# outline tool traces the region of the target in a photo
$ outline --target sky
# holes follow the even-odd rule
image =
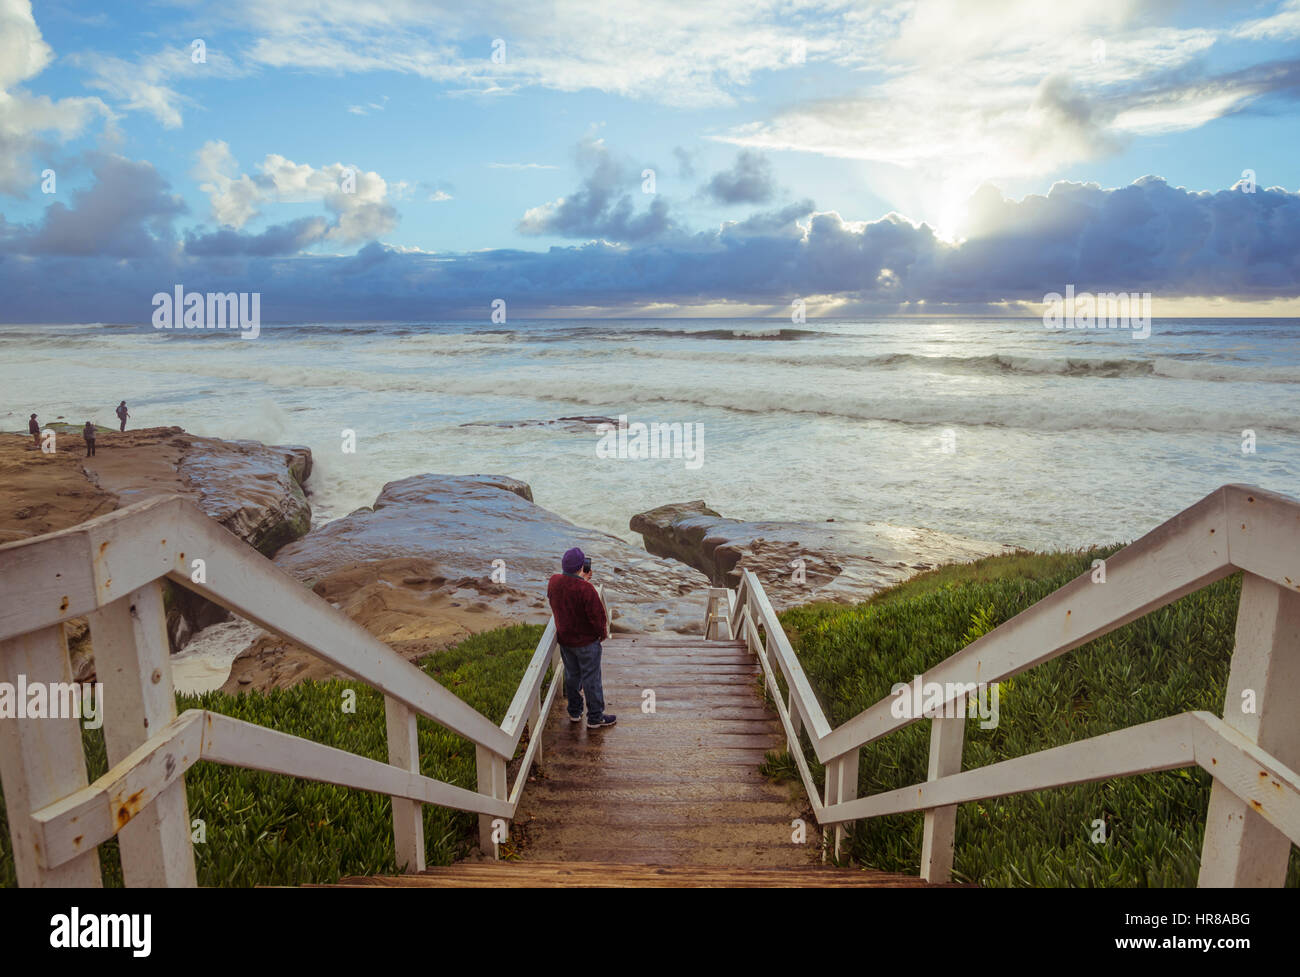
[[[810,316],[1034,314],[1050,292],[1150,292],[1156,315],[1300,315],[1300,0],[1243,3],[1110,0],[1066,4],[1004,0],[569,2],[362,0],[89,3],[0,0],[0,321],[148,321],[157,291],[257,291],[265,321],[486,317],[497,298],[519,316],[712,315],[787,316],[797,300]]]

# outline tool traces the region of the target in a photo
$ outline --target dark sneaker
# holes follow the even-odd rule
[[[608,726],[616,725],[616,716],[611,714],[603,714],[599,719],[595,720],[588,719],[587,728],[602,728]]]

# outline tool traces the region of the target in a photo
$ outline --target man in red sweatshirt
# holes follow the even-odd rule
[[[588,581],[589,571],[584,574],[585,554],[576,547],[565,552],[561,562],[563,573],[551,576],[548,585],[548,598],[555,622],[563,665],[568,717],[574,723],[583,719],[583,692],[586,696],[587,725],[590,730],[615,725],[616,716],[604,713],[601,667],[602,641],[607,635],[606,610],[595,587]]]

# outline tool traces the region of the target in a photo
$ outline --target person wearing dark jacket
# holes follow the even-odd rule
[[[83,429],[83,438],[85,442],[86,450],[86,457],[94,456],[96,444],[96,430],[94,426],[91,422],[87,421]]]
[[[29,422],[29,432],[33,437],[35,446],[39,451],[41,444],[40,426],[37,418],[37,414],[33,413],[30,417]]]
[[[565,552],[561,562],[563,572],[552,576],[548,584],[548,598],[554,619],[563,664],[568,717],[574,723],[583,719],[583,696],[585,692],[587,713],[587,728],[592,729],[615,725],[616,716],[605,713],[601,672],[602,641],[607,635],[606,611],[597,591],[583,576],[585,554],[576,547]]]

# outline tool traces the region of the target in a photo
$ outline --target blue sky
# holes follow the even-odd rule
[[[1021,310],[1063,287],[1151,290],[1158,314],[1297,314],[1300,310],[1300,176],[1298,128],[1300,0],[1230,4],[1100,0],[1069,5],[1017,2],[796,2],[471,4],[357,0],[107,3],[0,1],[0,285],[8,294],[0,319],[133,319],[141,297],[180,281],[270,291],[284,317],[364,316],[368,295],[385,297],[379,316],[475,310],[500,293],[531,314],[783,314],[792,297],[808,297],[810,315]],[[60,298],[32,284],[44,274],[68,283]]]

